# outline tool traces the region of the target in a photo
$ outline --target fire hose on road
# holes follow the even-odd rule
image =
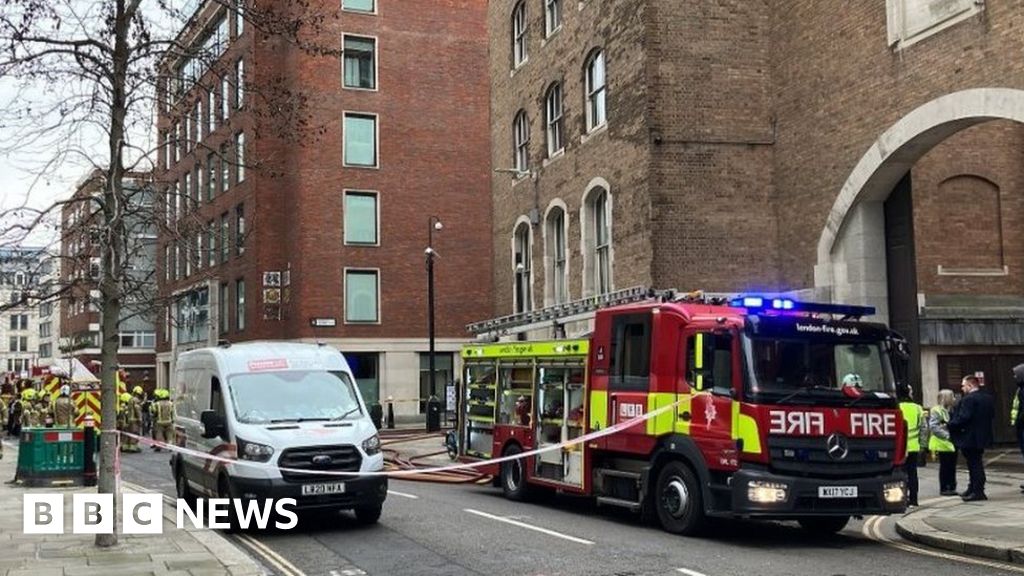
[[[434,433],[427,434],[419,433],[404,435],[392,436],[382,441],[382,450],[385,455],[385,470],[391,471],[400,470],[413,470],[421,468],[432,468],[430,464],[419,462],[425,459],[448,453],[446,449],[408,457],[401,456],[400,451],[391,447],[398,444],[435,438],[442,440],[445,436]],[[490,483],[492,477],[472,470],[452,470],[450,471],[438,471],[422,474],[403,476],[403,480],[449,484]]]

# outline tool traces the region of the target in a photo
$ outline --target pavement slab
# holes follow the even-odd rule
[[[989,500],[980,502],[963,502],[957,497],[946,498],[907,514],[896,523],[896,530],[908,540],[960,553],[1004,561],[1024,564],[1024,496],[1017,490],[1015,480],[987,486]],[[1003,483],[1011,488],[1000,487]]]
[[[71,526],[71,495],[77,493],[95,493],[97,488],[29,488],[2,482],[0,486],[0,576],[163,576],[228,575],[257,576],[265,573],[258,563],[217,532],[203,529],[178,530],[174,521],[174,511],[167,505],[164,510],[164,533],[155,535],[121,535],[116,546],[105,549],[95,547],[93,536],[67,533],[56,535],[23,534],[22,503],[23,495],[33,493],[62,493],[65,501],[65,529]],[[5,443],[4,457],[0,461],[0,481],[14,477],[18,451],[16,444]]]

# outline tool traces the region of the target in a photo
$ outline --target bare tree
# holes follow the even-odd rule
[[[95,170],[96,192],[38,208],[27,204],[1,214],[0,242],[16,242],[43,228],[56,228],[66,207],[81,210],[89,221],[91,241],[99,255],[98,286],[101,320],[101,378],[102,430],[99,493],[115,493],[116,379],[119,326],[127,307],[154,310],[153,275],[132,273],[130,262],[145,245],[132,239],[146,236],[137,228],[164,224],[152,202],[140,201],[140,188],[124,186],[131,174],[150,171],[155,164],[153,158],[164,142],[153,143],[154,116],[169,74],[167,62],[185,58],[214,58],[188,38],[196,8],[204,2],[193,0],[113,0],[102,2],[83,0],[6,0],[0,8],[0,83],[12,96],[0,111],[5,120],[0,128],[18,148],[29,146],[49,152],[37,168],[40,180],[52,169],[74,162]],[[281,38],[307,52],[319,55],[341,53],[338,46],[317,46],[318,32],[337,7],[322,9],[314,2],[207,0],[240,15],[260,36]],[[269,79],[265,99],[277,98],[278,104],[267,103],[259,109],[269,110],[264,128],[290,135],[317,130],[302,111],[309,98]],[[80,274],[72,274],[71,281],[34,295],[39,300],[73,295]],[[97,546],[116,545],[117,534],[96,536]],[[195,226],[183,226],[172,231],[184,238],[194,238]],[[167,184],[151,179],[142,190],[159,190]],[[63,265],[82,266],[72,255],[63,254]],[[246,90],[257,98],[259,90]]]

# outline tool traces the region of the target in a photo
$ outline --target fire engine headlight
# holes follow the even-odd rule
[[[786,484],[761,481],[750,481],[748,484],[748,500],[756,503],[771,504],[785,502],[788,495],[788,488]]]
[[[884,485],[883,492],[885,501],[892,504],[904,502],[905,496],[905,484],[901,480],[896,482],[891,482]]]
[[[240,438],[236,438],[238,447],[239,457],[243,459],[258,462],[266,462],[270,459],[274,452],[272,447],[265,445],[246,441]]]
[[[375,434],[363,441],[362,446],[365,453],[370,457],[379,453],[381,448],[381,444],[379,435]]]

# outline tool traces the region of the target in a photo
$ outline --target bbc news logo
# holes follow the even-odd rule
[[[296,499],[262,500],[222,499],[198,499],[194,507],[185,500],[175,500],[177,529],[187,529],[187,524],[191,524],[193,528],[230,529],[233,514],[237,526],[243,529],[256,528],[265,531],[275,513],[280,518],[273,523],[274,528],[287,531],[297,525],[298,519],[294,510]],[[113,494],[73,494],[71,517],[72,534],[112,534],[115,528],[114,499]],[[163,505],[164,501],[162,494],[136,494],[126,493],[122,495],[121,518],[122,534],[162,534],[164,529]],[[23,533],[28,534],[65,534],[64,494],[25,494],[23,501]]]

